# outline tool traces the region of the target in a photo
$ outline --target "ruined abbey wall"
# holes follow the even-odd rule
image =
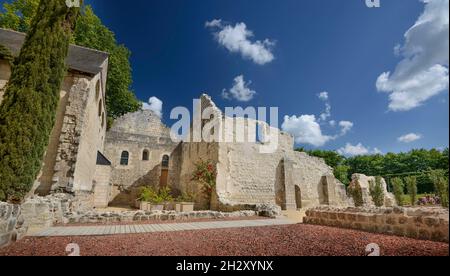
[[[117,205],[126,204],[133,201],[136,196],[136,189],[145,185],[156,186],[160,184],[160,179],[162,171],[161,163],[164,155],[170,156],[168,171],[168,185],[173,186],[178,185],[181,149],[179,143],[173,142],[170,138],[170,131],[152,111],[145,110],[134,113],[128,114],[116,120],[110,131],[106,134],[105,151],[105,156],[112,162],[112,172],[111,181],[113,185],[113,200]],[[129,156],[127,165],[121,165],[122,152],[128,152]],[[148,158],[144,158],[144,152],[146,152]]]
[[[30,194],[47,195],[51,192],[68,192],[79,196],[80,202],[85,202],[87,208],[93,204],[94,177],[96,173],[97,155],[103,151],[106,131],[106,82],[108,66],[108,54],[103,52],[73,45],[69,45],[69,52],[66,62],[68,71],[62,83],[60,93],[60,99],[56,113],[56,120],[50,136],[49,143],[43,161],[42,167]],[[0,43],[9,49],[14,56],[18,55],[25,39],[25,34],[4,29],[0,29]],[[9,80],[11,73],[11,68],[6,61],[0,60],[0,102],[4,95],[4,86]]]

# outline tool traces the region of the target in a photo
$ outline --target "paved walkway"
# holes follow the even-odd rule
[[[293,222],[286,219],[281,218],[279,219],[243,220],[239,221],[222,221],[204,222],[182,223],[156,224],[128,225],[116,225],[96,226],[56,227],[48,228],[34,234],[31,236],[38,237],[53,237],[76,236],[104,236],[109,235],[132,234],[162,232],[170,232],[192,230],[224,229],[227,228],[237,228],[256,227],[293,224]]]

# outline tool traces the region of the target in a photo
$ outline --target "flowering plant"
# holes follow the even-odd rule
[[[192,181],[196,181],[202,184],[202,192],[206,199],[209,204],[211,203],[211,197],[216,185],[216,177],[217,175],[215,163],[211,161],[205,161],[201,160],[195,164],[195,170],[192,176]]]

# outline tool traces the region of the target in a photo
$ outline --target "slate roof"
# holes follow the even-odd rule
[[[68,56],[66,62],[69,68],[78,71],[91,74],[96,75],[102,71],[109,56],[108,53],[96,50],[78,46],[74,45],[70,45],[69,50]],[[0,44],[8,48],[14,56],[18,56],[21,48],[24,42],[26,34],[10,30],[0,28]]]

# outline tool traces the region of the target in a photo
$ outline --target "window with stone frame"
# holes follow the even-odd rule
[[[120,164],[120,165],[125,166],[127,166],[129,163],[129,152],[127,151],[123,151],[121,155]]]
[[[146,148],[143,152],[142,159],[144,161],[149,161],[149,152]]]
[[[162,167],[165,168],[169,168],[170,158],[168,155],[164,155],[162,159]]]

